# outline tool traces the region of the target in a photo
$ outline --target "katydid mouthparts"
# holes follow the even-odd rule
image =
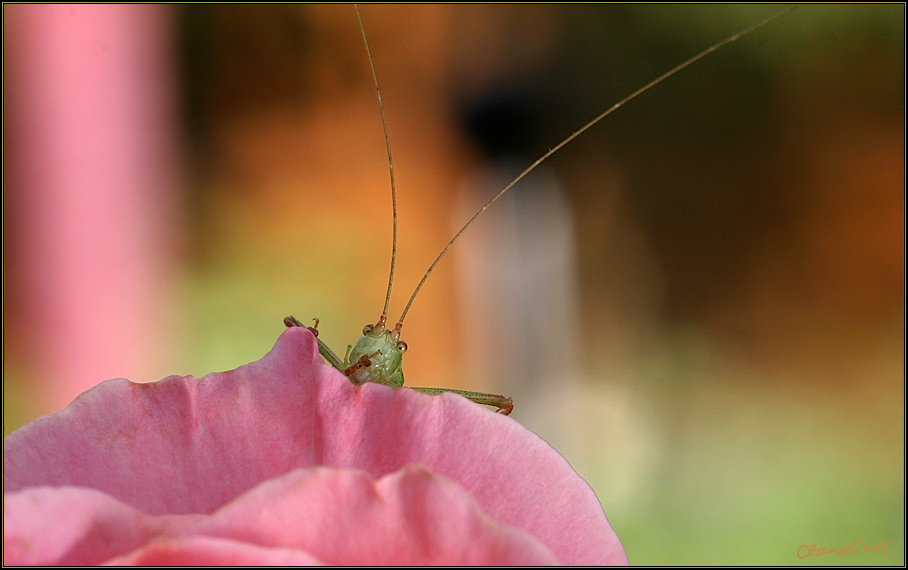
[[[446,245],[424,274],[408,301],[396,325],[392,328],[387,327],[387,315],[390,302],[397,254],[397,212],[396,189],[388,129],[377,74],[359,8],[354,4],[356,14],[372,73],[383,127],[390,172],[393,222],[391,259],[388,286],[383,310],[377,322],[365,325],[361,338],[352,346],[348,346],[343,360],[318,337],[318,319],[314,319],[314,326],[308,327],[292,316],[285,317],[284,324],[288,327],[305,327],[316,337],[320,354],[328,364],[340,371],[356,385],[371,382],[401,388],[404,383],[402,360],[408,345],[400,338],[403,322],[416,296],[435,267],[453,245],[488,208],[516,184],[555,153],[625,104],[713,52],[762,27],[794,10],[798,6],[791,6],[713,45],[684,61],[618,101],[553,147],[530,165],[482,206],[463,226]],[[428,394],[455,393],[476,403],[496,408],[497,412],[508,416],[514,408],[512,398],[501,395],[444,388],[413,387],[412,389]]]

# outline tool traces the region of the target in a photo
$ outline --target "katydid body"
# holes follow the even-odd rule
[[[400,339],[403,322],[417,294],[434,268],[451,247],[482,213],[518,182],[553,154],[626,103],[709,54],[791,11],[794,7],[789,8],[717,43],[673,68],[617,102],[545,153],[502,189],[479,210],[468,221],[448,243],[427,270],[409,300],[394,328],[387,328],[387,315],[393,282],[397,247],[397,219],[396,192],[388,131],[377,76],[360,14],[357,6],[356,12],[374,79],[385,135],[391,181],[393,220],[393,233],[390,275],[384,308],[378,322],[364,326],[362,336],[353,346],[349,346],[343,360],[318,338],[317,318],[313,327],[307,327],[290,315],[283,322],[289,327],[305,327],[315,335],[321,356],[332,366],[342,372],[356,385],[372,382],[393,387],[402,387],[404,383],[402,358],[408,346]],[[501,395],[442,388],[429,388],[417,387],[413,389],[429,394],[456,393],[476,403],[497,408],[497,412],[507,415],[514,409],[511,398]]]
[[[402,366],[402,358],[407,348],[407,344],[399,340],[399,331],[395,329],[388,329],[383,325],[365,325],[363,335],[353,347],[349,346],[343,362],[334,351],[318,338],[317,321],[315,327],[306,327],[291,315],[284,319],[285,326],[309,328],[316,338],[321,356],[332,366],[346,375],[356,385],[372,382],[393,387],[403,387],[404,381]],[[461,395],[476,403],[496,407],[498,412],[507,415],[514,409],[511,398],[501,395],[451,389],[415,387],[411,389],[430,394],[438,394],[449,392]]]

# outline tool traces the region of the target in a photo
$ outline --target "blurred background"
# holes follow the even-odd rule
[[[501,392],[515,397],[514,418],[551,443],[595,489],[633,564],[905,564],[904,5],[806,6],[730,45],[630,103],[557,154],[478,221],[431,276],[405,321],[407,384]],[[283,330],[282,317],[321,318],[320,338],[341,352],[382,312],[390,254],[391,216],[388,167],[377,100],[354,11],[351,6],[5,6],[4,15],[4,433],[61,408],[87,388],[114,376],[140,381],[231,369],[264,356]],[[396,318],[430,262],[479,205],[537,157],[620,98],[704,48],[772,14],[771,6],[369,6],[361,7],[382,90],[397,178],[400,239],[391,317]],[[863,542],[886,552],[799,559],[801,545],[835,548]]]

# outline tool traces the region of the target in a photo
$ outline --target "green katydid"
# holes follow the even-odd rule
[[[355,384],[373,382],[394,387],[403,387],[402,357],[408,346],[400,337],[404,320],[416,296],[435,267],[461,235],[498,199],[549,157],[623,105],[713,52],[792,11],[796,6],[790,7],[751,26],[715,44],[671,69],[628,95],[602,112],[540,157],[497,193],[468,220],[437,256],[416,287],[395,326],[388,329],[387,321],[396,261],[397,243],[397,218],[396,189],[390,143],[377,75],[359,9],[355,6],[356,13],[373,77],[383,126],[390,171],[393,221],[391,262],[384,308],[377,322],[364,327],[362,336],[353,346],[349,346],[343,360],[318,337],[318,318],[313,327],[307,327],[291,315],[283,320],[287,327],[305,327],[315,335],[321,356],[332,366],[342,372]],[[497,412],[507,415],[513,410],[512,398],[501,395],[442,388],[413,387],[418,391],[430,394],[449,392],[461,395],[474,402],[497,408]]]

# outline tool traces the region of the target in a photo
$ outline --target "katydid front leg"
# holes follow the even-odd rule
[[[289,316],[284,319],[284,323],[288,328],[293,327],[300,327],[308,329],[315,337],[318,344],[320,355],[333,367],[343,372],[346,368],[340,358],[323,342],[318,337],[318,332],[317,327],[319,322],[318,318],[314,319],[315,325],[312,327],[308,327],[302,324],[299,320],[292,316]]]
[[[349,377],[359,369],[371,366],[371,358],[376,356],[380,353],[377,351],[369,355],[363,355],[352,365],[347,365],[348,357],[342,362],[333,350],[318,338],[318,332],[317,327],[320,320],[315,317],[315,325],[311,328],[304,325],[293,316],[289,316],[284,319],[284,324],[288,327],[296,327],[307,328],[315,337],[319,347],[319,353],[331,366],[337,369]],[[349,355],[351,347],[348,346],[347,356]]]
[[[349,347],[343,362],[329,347],[318,338],[317,319],[314,327],[306,327],[291,315],[283,319],[286,327],[304,327],[314,334],[319,347],[319,352],[330,365],[343,373],[356,385],[372,382],[393,387],[402,387],[404,382],[402,367],[402,357],[407,348],[406,343],[400,340],[400,328],[389,329],[385,328],[385,317],[381,317],[377,325],[366,325],[363,330],[363,335],[354,346]],[[514,408],[511,398],[500,395],[451,389],[418,387],[414,389],[427,394],[437,394],[449,392],[461,395],[476,403],[497,408],[497,412],[508,416]]]

